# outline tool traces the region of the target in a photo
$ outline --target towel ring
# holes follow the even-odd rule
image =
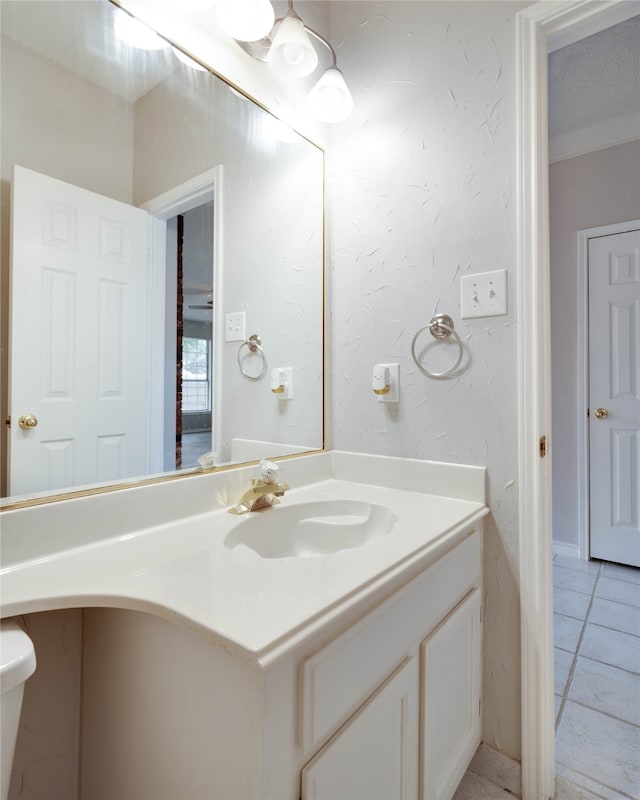
[[[239,368],[243,376],[249,380],[254,381],[258,381],[262,379],[266,373],[267,369],[267,364],[265,355],[261,347],[261,339],[257,334],[253,334],[240,345],[237,354],[237,360]],[[262,369],[258,375],[252,375],[246,372],[243,366],[241,355],[244,347],[247,347],[251,353],[259,353],[262,359]]]
[[[444,314],[438,314],[432,318],[430,322],[418,330],[412,341],[411,348],[412,357],[414,362],[421,372],[431,378],[437,379],[447,377],[453,373],[459,366],[462,360],[464,354],[463,345],[459,335],[455,332],[453,319],[449,316]],[[458,346],[458,357],[453,366],[448,370],[441,372],[433,372],[429,370],[421,364],[416,354],[416,343],[421,334],[428,330],[436,339],[445,339],[452,334]]]

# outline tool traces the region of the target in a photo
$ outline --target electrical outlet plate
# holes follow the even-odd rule
[[[272,370],[272,390],[273,388],[273,373],[284,373],[285,379],[285,393],[274,395],[280,400],[293,400],[293,367],[279,367]]]
[[[389,393],[384,395],[376,395],[377,402],[390,403],[397,403],[399,400],[399,363],[394,363],[392,364],[380,364],[379,366],[383,368],[385,367],[389,370],[390,388]]]
[[[225,315],[225,342],[246,341],[246,315],[244,311],[239,312],[229,313]]]
[[[461,315],[462,319],[497,316],[507,314],[507,273],[505,269],[495,271],[464,276],[461,279]]]

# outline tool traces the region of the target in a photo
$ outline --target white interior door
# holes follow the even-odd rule
[[[589,395],[590,501],[590,556],[640,567],[640,230],[589,239]]]
[[[11,495],[54,490],[148,474],[149,470],[149,247],[150,225],[148,212],[17,166],[15,166],[12,195],[12,250],[10,404],[11,414],[9,488]],[[37,420],[36,427],[20,428],[19,417],[31,413]]]

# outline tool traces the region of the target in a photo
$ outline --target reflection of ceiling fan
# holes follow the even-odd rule
[[[213,300],[211,299],[204,304],[189,305],[188,308],[194,310],[212,310],[213,306]]]
[[[213,290],[211,286],[206,287],[200,286],[191,286],[183,288],[183,292],[185,299],[190,298],[194,295],[210,295],[205,302],[201,304],[188,305],[188,308],[192,310],[204,310],[211,311],[213,307],[213,301],[212,294]]]

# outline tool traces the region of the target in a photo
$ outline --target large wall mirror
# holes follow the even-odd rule
[[[0,3],[2,42],[2,223],[3,319],[9,354],[2,364],[2,386],[11,419],[4,455],[4,496],[38,497],[197,469],[202,455],[210,452],[215,466],[323,449],[323,151],[165,41],[159,49],[141,49],[126,43],[118,31],[118,15],[128,15],[107,0],[4,0]]]

